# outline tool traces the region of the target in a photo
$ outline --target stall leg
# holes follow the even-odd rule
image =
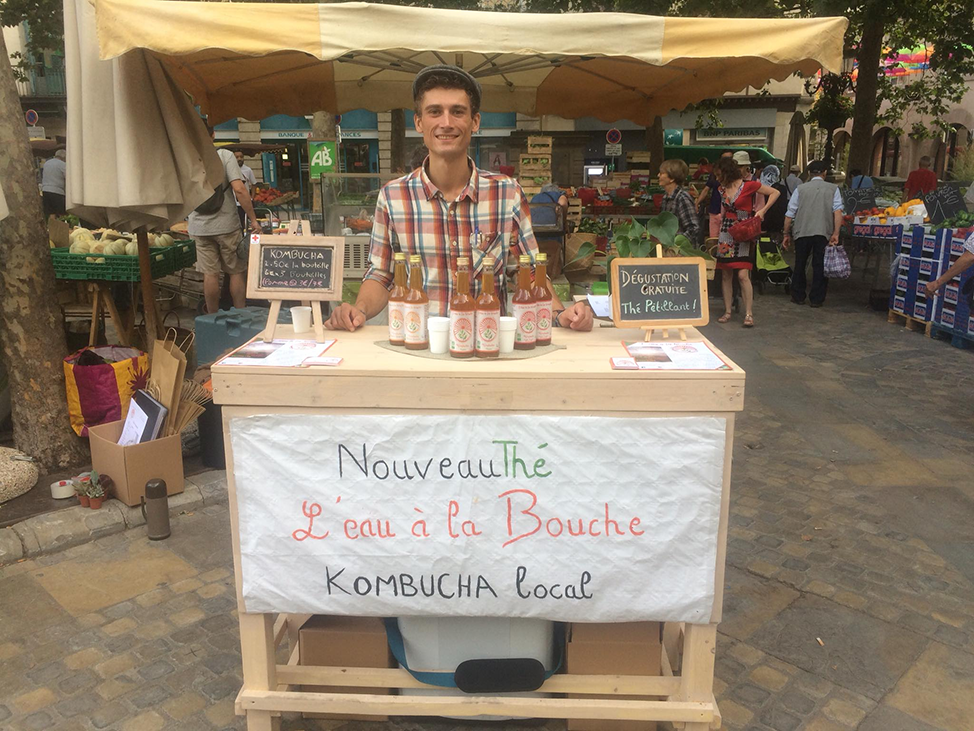
[[[126,347],[130,345],[127,328],[118,310],[112,293],[108,285],[99,282],[97,286],[101,294],[115,329],[119,344]]]
[[[277,689],[274,638],[274,614],[261,614],[239,613],[244,688],[251,690],[269,691]],[[271,711],[262,711],[246,710],[247,731],[280,731],[280,717],[272,717]]]
[[[698,702],[713,702],[713,685],[716,643],[716,624],[685,624],[684,649],[681,680],[680,700]],[[684,731],[708,731],[710,723],[686,723]]]
[[[96,286],[91,287],[92,303],[92,311],[90,332],[89,341],[89,347],[93,347],[96,343],[98,328],[100,317],[100,289]]]

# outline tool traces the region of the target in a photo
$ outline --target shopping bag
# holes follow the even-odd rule
[[[843,246],[839,245],[831,246],[826,247],[824,259],[824,270],[825,276],[829,278],[842,279],[848,278],[851,274],[851,265],[846,252]]]
[[[89,427],[126,418],[133,392],[146,386],[149,370],[149,359],[147,354],[135,348],[111,346],[83,348],[64,359],[63,364],[68,408],[71,427],[80,436],[87,436]]]
[[[181,395],[182,384],[186,368],[186,356],[176,345],[173,339],[168,336],[162,340],[156,339],[153,344],[151,366],[151,383],[158,399],[168,410],[164,427],[161,433],[164,437],[171,434],[175,421]],[[170,328],[170,332],[175,336],[175,331]]]

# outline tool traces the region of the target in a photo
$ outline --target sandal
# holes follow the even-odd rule
[[[723,324],[728,322],[732,319],[732,315],[730,312],[726,312],[716,321]]]
[[[752,315],[749,314],[745,316],[743,323],[743,327],[748,328],[754,327],[754,320]]]

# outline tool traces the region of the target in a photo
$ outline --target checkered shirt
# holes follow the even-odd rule
[[[696,245],[699,232],[699,222],[694,201],[688,192],[683,188],[678,186],[674,190],[672,195],[664,194],[660,210],[674,213],[679,221],[679,232],[685,235],[692,243]]]
[[[531,223],[528,201],[518,183],[510,177],[479,169],[469,160],[472,172],[468,183],[454,202],[448,202],[428,177],[424,166],[401,178],[391,181],[381,189],[377,201],[371,238],[370,263],[364,279],[378,282],[390,290],[393,284],[393,253],[399,249],[408,256],[421,254],[425,291],[430,299],[430,316],[447,316],[458,256],[471,258],[471,284],[475,295],[480,293],[483,258],[489,255],[495,258],[495,280],[503,312],[506,307],[507,283],[503,273],[509,250],[513,247],[515,254],[528,254],[533,262],[538,249]],[[478,245],[477,233],[483,236]]]

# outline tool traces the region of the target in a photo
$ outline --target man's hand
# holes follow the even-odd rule
[[[250,219],[250,232],[253,234],[261,235],[263,232],[259,222],[253,219]]]
[[[577,302],[563,310],[558,315],[558,319],[561,327],[581,331],[590,331],[593,327],[593,313],[586,303],[582,302]]]
[[[365,313],[355,306],[342,302],[331,314],[325,324],[326,328],[333,330],[339,330],[354,331],[366,323],[367,318]]]
[[[939,279],[928,282],[925,286],[925,289],[927,296],[933,296],[943,285],[941,284]]]
[[[784,233],[783,236],[782,245],[785,250],[789,250],[791,246],[792,239],[792,235],[789,233]]]
[[[839,231],[834,231],[829,240],[828,245],[831,246],[837,246],[839,243]]]

